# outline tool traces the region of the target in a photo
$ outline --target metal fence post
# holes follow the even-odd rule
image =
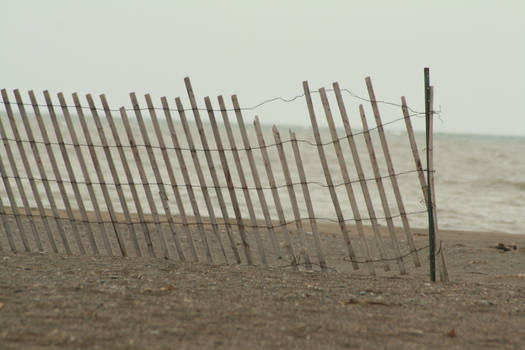
[[[424,69],[425,99],[425,110],[426,132],[426,147],[427,169],[427,191],[428,197],[427,205],[429,228],[429,254],[430,276],[432,282],[436,282],[435,250],[435,234],[434,223],[433,208],[431,188],[431,184],[430,154],[430,104],[430,92],[429,71],[428,67]]]

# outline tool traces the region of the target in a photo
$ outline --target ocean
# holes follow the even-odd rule
[[[525,137],[437,134],[435,136],[435,185],[439,227],[445,229],[500,232],[525,235]],[[406,132],[387,129],[387,139],[401,191],[403,203],[412,227],[423,230],[427,224],[422,188],[419,183]],[[336,221],[336,214],[314,142],[311,127],[292,127],[297,134],[316,217],[322,220]],[[293,220],[293,214],[280,161],[274,143],[271,127],[263,124],[263,132],[268,149],[272,169],[279,187],[278,191],[287,221]],[[324,146],[333,180],[344,217],[350,221],[354,218],[332,143]],[[363,136],[357,129],[355,138],[377,217],[385,217]],[[76,155],[63,118],[59,113],[60,126],[86,208],[93,209]],[[188,195],[166,123],[162,118],[161,128],[178,185],[188,214],[192,213]],[[342,139],[341,145],[361,216],[365,221],[369,217],[357,176],[348,143]],[[166,169],[152,123],[146,118],[147,129],[154,146],[154,154],[160,166],[161,176],[168,189],[168,199],[173,215],[178,212]],[[376,130],[372,130],[372,135],[392,214],[395,216],[399,213]],[[67,183],[68,177],[49,115],[44,117],[61,176],[66,182],[66,187],[73,209],[77,208],[71,185]],[[285,141],[284,146],[302,217],[308,217],[290,142]],[[127,201],[134,212],[133,201],[107,121],[102,117],[105,132],[110,144]],[[256,147],[253,152],[272,218],[278,219],[260,151]],[[195,190],[201,213],[206,216],[206,208],[190,152],[184,149],[183,155]],[[144,147],[139,146],[139,151],[158,209],[162,212],[160,193]],[[232,153],[227,150],[226,155],[244,219],[249,217]],[[248,163],[246,152],[242,151],[240,156],[244,171],[247,175],[251,198],[258,217],[264,218]],[[114,113],[134,183],[141,183],[123,126]],[[77,117],[72,113],[84,158],[88,163],[91,181],[99,183]],[[198,150],[199,161],[204,170],[204,175],[217,216],[221,214],[204,153]],[[60,199],[60,193],[44,144],[38,146],[54,196]],[[113,183],[102,147],[95,147],[103,171],[104,183]],[[9,141],[18,165],[18,171],[24,184],[29,184],[16,143]],[[226,185],[218,153],[214,149],[211,153],[221,186]],[[41,178],[28,142],[23,142],[23,146],[29,157],[34,178]],[[178,137],[183,148],[188,147],[178,116],[174,115]],[[0,151],[6,174],[10,177],[15,176],[7,160],[6,148],[2,146]],[[420,156],[425,162],[424,133],[416,133]],[[109,188],[116,211],[122,211],[115,187],[111,184]],[[101,144],[93,121],[88,117],[91,135],[96,145]],[[137,122],[131,118],[136,144],[143,144]],[[252,148],[257,145],[257,139],[251,123],[246,122]],[[211,149],[216,147],[211,128],[205,123],[205,129]],[[2,112],[1,119],[10,140],[14,136],[6,117]],[[196,147],[202,148],[195,124],[190,124]],[[137,186],[145,210],[149,211],[143,186]],[[0,187],[0,196],[5,206],[10,206],[3,183]],[[36,180],[40,195],[48,207],[42,180]],[[234,216],[227,189],[223,189],[230,217]],[[288,126],[280,126],[281,139],[289,141]],[[40,143],[42,139],[35,120],[31,118],[33,131]],[[331,140],[328,129],[320,128],[323,143]],[[238,149],[243,147],[238,128],[233,126]],[[36,207],[29,185],[25,186],[30,205]],[[105,203],[99,185],[95,185],[98,202]],[[220,124],[223,145],[229,148],[224,127]],[[27,140],[23,125],[18,119],[18,127],[23,139]],[[17,192],[14,180],[10,178],[11,187]],[[401,226],[401,221],[395,217],[396,226]],[[58,200],[58,208],[64,208],[62,201]],[[339,129],[339,137],[345,130]],[[187,119],[193,119],[190,112]],[[21,202],[17,193],[19,207]]]

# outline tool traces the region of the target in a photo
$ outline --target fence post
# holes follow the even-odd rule
[[[426,131],[426,147],[427,169],[427,199],[428,197],[427,205],[429,228],[429,254],[430,276],[432,282],[436,282],[435,250],[435,241],[434,222],[432,198],[431,185],[430,180],[431,182],[430,155],[430,112],[430,92],[429,71],[428,67],[424,69],[425,97],[425,109]]]

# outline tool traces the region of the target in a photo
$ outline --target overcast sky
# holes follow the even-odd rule
[[[0,28],[2,35],[0,62],[0,87],[9,89],[36,90],[48,89],[52,92],[106,93],[112,106],[129,105],[127,95],[131,90],[141,94],[150,92],[155,98],[185,96],[183,77],[190,76],[198,97],[237,94],[243,106],[248,106],[276,96],[289,97],[302,93],[302,80],[308,80],[313,90],[339,80],[341,86],[366,97],[364,77],[372,76],[377,98],[398,102],[403,94],[414,108],[423,109],[423,67],[431,68],[431,81],[436,90],[436,108],[441,107],[442,121],[437,123],[436,130],[442,132],[518,135],[525,135],[525,1],[339,1],[132,1],[128,0],[44,1],[2,0]],[[259,114],[263,123],[308,124],[304,99],[288,104],[276,102],[249,115]],[[385,109],[385,119],[399,117],[399,109]],[[349,110],[355,115],[358,101],[348,97]]]

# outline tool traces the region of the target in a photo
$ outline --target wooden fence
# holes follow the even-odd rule
[[[5,113],[0,121],[0,135],[4,146],[0,153],[0,168],[4,191],[0,197],[0,215],[3,231],[0,237],[0,249],[79,254],[165,257],[188,261],[212,263],[236,263],[326,270],[335,259],[345,259],[354,270],[364,265],[370,275],[379,270],[389,271],[394,262],[399,273],[407,274],[407,265],[421,266],[420,251],[427,247],[416,247],[408,217],[422,212],[407,212],[397,178],[404,173],[396,173],[370,77],[366,82],[375,121],[375,127],[369,128],[363,105],[358,106],[362,124],[358,133],[351,129],[341,87],[335,82],[332,88],[345,132],[339,136],[326,88],[312,93],[307,82],[303,82],[304,95],[314,137],[313,142],[300,138],[291,129],[285,137],[274,124],[269,139],[256,116],[252,129],[245,126],[242,109],[236,94],[231,97],[232,108],[228,108],[222,96],[217,97],[218,108],[213,107],[211,98],[204,98],[205,108],[200,108],[188,77],[185,82],[190,104],[189,110],[184,107],[180,98],[175,98],[175,109],[164,96],[157,107],[148,93],[145,97],[146,107],[141,107],[135,93],[130,94],[132,109],[111,109],[105,96],[101,94],[99,106],[91,95],[86,95],[87,106],[75,93],[69,106],[63,93],[58,93],[56,105],[48,91],[44,91],[45,104],[40,104],[33,92],[29,91],[29,102],[25,102],[18,90],[14,90],[14,101],[2,90]],[[315,184],[328,191],[342,240],[328,237],[320,227],[323,218],[317,215],[311,189]],[[416,174],[425,200],[427,191],[424,172],[411,121],[412,115],[403,96],[401,107],[415,167],[410,172]],[[308,178],[312,168],[303,162],[304,147],[314,147],[319,155],[315,167],[322,167],[324,183],[316,184]],[[323,112],[329,127],[330,141],[323,141],[313,100],[314,93],[319,95]],[[373,139],[374,134],[378,138],[388,173],[382,175]],[[369,159],[361,159],[357,144],[363,140]],[[336,250],[343,246],[340,256],[325,253],[329,244]],[[337,160],[335,168],[329,158],[332,147]],[[387,199],[388,192],[395,196],[395,207]],[[192,131],[196,128],[201,142],[194,140]],[[370,174],[365,174],[364,164],[369,161]],[[337,185],[334,177],[341,175],[343,182]],[[204,123],[201,112],[208,114],[208,123]],[[194,122],[188,121],[187,112],[193,113]],[[343,204],[350,203],[350,212],[345,212]],[[400,220],[401,228],[396,229],[394,220]],[[237,121],[233,126],[229,119],[233,115]],[[220,113],[222,124],[216,121]],[[377,195],[381,204],[377,210]],[[180,119],[174,121],[175,111]]]

